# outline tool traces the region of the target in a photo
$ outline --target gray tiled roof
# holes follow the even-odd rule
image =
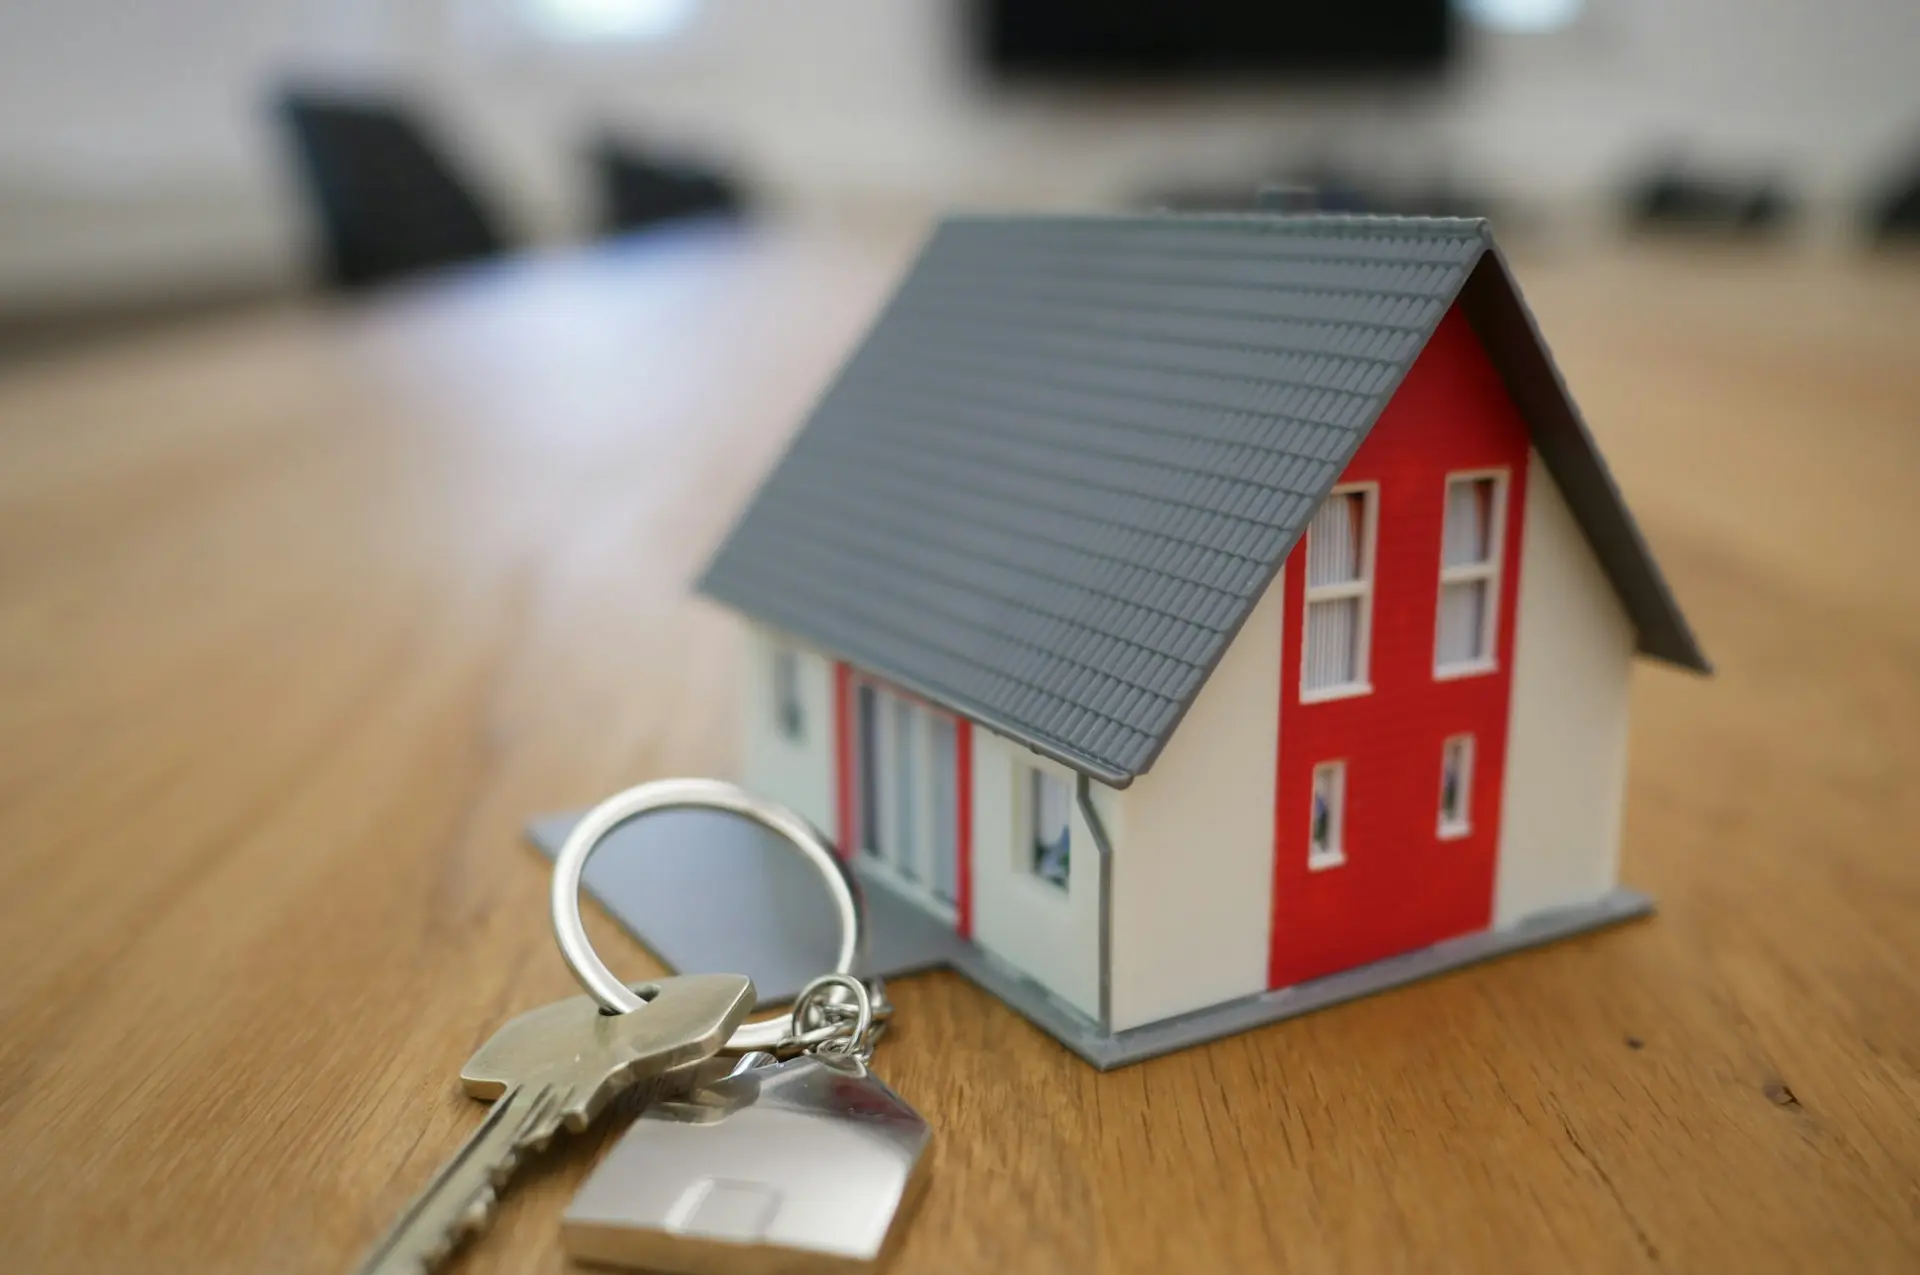
[[[1277,216],[1129,218],[959,218],[944,223],[709,566],[701,587],[711,596],[1114,784],[1145,771],[1455,297],[1485,296],[1483,332],[1506,325],[1513,345],[1539,344],[1481,221]],[[1705,667],[1570,403],[1539,349],[1515,398],[1654,655]],[[1462,294],[1484,260],[1492,281]]]

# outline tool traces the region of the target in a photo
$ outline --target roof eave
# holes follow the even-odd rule
[[[713,588],[704,574],[694,587],[701,596],[733,610],[751,622],[779,632],[786,640],[804,642],[835,662],[845,662],[865,675],[925,702],[953,716],[986,729],[1070,769],[1118,790],[1127,787],[1148,768],[1144,765],[1136,770],[1122,770],[1080,751],[1023,728],[991,712],[985,712],[973,705],[962,705],[931,687],[889,672],[865,669],[844,660],[840,653],[818,646],[781,620]]]
[[[1458,300],[1530,430],[1534,447],[1562,493],[1636,629],[1638,653],[1687,670],[1709,675],[1713,670],[1554,361],[1502,251],[1492,244],[1470,273]]]

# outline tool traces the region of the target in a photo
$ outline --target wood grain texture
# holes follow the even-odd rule
[[[732,622],[687,596],[687,581],[882,296],[913,235],[775,230],[528,261],[350,306],[269,313],[13,370],[0,383],[0,1209],[0,1267],[18,1272],[339,1272],[479,1118],[455,1080],[458,1064],[509,1014],[572,992],[545,925],[543,863],[519,842],[520,820],[649,777],[730,765]],[[1920,268],[1661,252],[1520,262],[1521,280],[1721,674],[1707,682],[1648,668],[1637,677],[1625,880],[1658,896],[1660,917],[1101,1076],[955,976],[904,979],[878,1069],[935,1124],[934,1179],[894,1270],[1914,1271],[1920,1258],[1920,500]],[[562,1271],[556,1219],[607,1138],[589,1134],[538,1161],[463,1271]],[[646,959],[596,915],[594,939],[636,975]]]

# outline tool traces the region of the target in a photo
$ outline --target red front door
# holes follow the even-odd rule
[[[1468,324],[1456,309],[1446,317],[1343,475],[1341,488],[1291,555],[1285,571],[1270,985],[1287,986],[1486,927],[1492,913],[1529,443],[1528,433]]]

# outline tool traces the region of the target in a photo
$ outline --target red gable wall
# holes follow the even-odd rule
[[[1284,986],[1484,928],[1492,916],[1529,444],[1529,434],[1471,328],[1456,307],[1443,320],[1341,480],[1379,484],[1370,663],[1371,693],[1318,703],[1300,702],[1306,539],[1292,553],[1285,572],[1282,691],[1278,753],[1271,986]],[[1449,472],[1504,467],[1508,480],[1493,671],[1438,681],[1434,672],[1445,484]],[[1312,774],[1315,764],[1346,761],[1345,864],[1314,871],[1307,867]],[[1469,835],[1445,840],[1438,833],[1442,743],[1460,732],[1476,736]]]

